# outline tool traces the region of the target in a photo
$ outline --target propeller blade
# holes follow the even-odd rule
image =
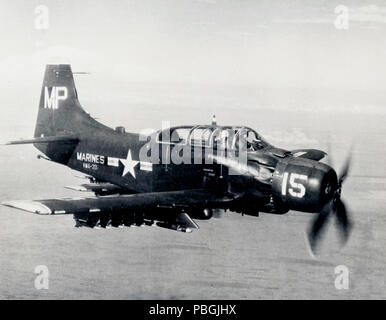
[[[329,201],[322,209],[321,211],[312,222],[308,232],[307,234],[308,242],[310,248],[312,252],[312,253],[316,252],[317,246],[320,240],[323,233],[324,226],[325,226],[331,211],[331,201]]]
[[[341,239],[341,241],[343,245],[347,242],[351,229],[352,225],[349,219],[345,204],[344,203],[341,199],[337,199],[337,201],[335,205],[335,211],[337,219],[337,223],[339,232]]]
[[[330,137],[328,141],[327,152],[327,164],[331,167],[333,167],[332,148],[331,150],[331,140]]]
[[[339,185],[341,185],[347,176],[350,168],[351,156],[351,152],[350,152],[347,158],[341,171],[340,175],[338,179],[339,183]]]

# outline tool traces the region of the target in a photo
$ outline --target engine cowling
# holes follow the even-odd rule
[[[281,160],[277,165],[274,172],[272,183],[273,195],[275,203],[286,208],[299,211],[312,212],[319,212],[325,203],[332,198],[337,182],[337,174],[330,166],[316,161],[302,158],[289,157]]]

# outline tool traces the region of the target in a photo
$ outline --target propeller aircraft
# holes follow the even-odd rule
[[[311,149],[285,150],[271,145],[253,129],[243,126],[218,126],[215,120],[209,125],[189,125],[164,128],[150,134],[130,133],[123,127],[109,128],[91,117],[81,106],[75,86],[71,65],[46,65],[39,106],[34,138],[9,142],[8,145],[33,144],[43,155],[37,157],[61,164],[86,175],[90,183],[67,187],[80,192],[92,192],[95,196],[57,199],[3,201],[3,205],[42,215],[72,214],[78,227],[116,227],[147,224],[184,232],[199,228],[195,220],[209,219],[220,210],[229,210],[243,214],[257,216],[262,212],[281,215],[291,210],[313,213],[315,218],[307,232],[310,249],[315,252],[329,216],[336,216],[343,243],[347,240],[352,226],[344,203],[341,199],[342,185],[349,172],[350,156],[339,176],[330,165],[320,162],[327,154],[321,150]]]

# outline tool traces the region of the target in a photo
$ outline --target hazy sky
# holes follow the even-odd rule
[[[320,135],[317,131],[331,132],[335,139],[363,139],[357,145],[373,149],[362,151],[370,154],[382,150],[384,143],[384,120],[386,113],[386,1],[312,0],[254,1],[228,0],[170,0],[94,1],[88,0],[48,1],[40,0],[10,1],[0,0],[0,131],[2,140],[29,138],[33,134],[45,63],[71,63],[74,71],[89,71],[91,76],[75,76],[81,104],[94,116],[110,126],[125,125],[129,132],[146,128],[160,128],[162,120],[171,121],[172,125],[183,124],[208,123],[215,112],[219,123],[247,125],[256,128],[262,135],[280,137],[280,146],[286,146],[282,140],[301,142],[308,146],[324,148],[322,137],[318,146],[315,142]],[[338,15],[335,10],[339,4],[348,7],[348,30],[337,29],[334,23]],[[36,29],[36,21],[42,14],[34,11],[41,4],[48,8],[49,28],[41,30]],[[369,169],[376,171],[379,165],[370,165]],[[188,86],[189,82],[208,86]]]
[[[371,90],[384,90],[386,81],[386,3],[382,1],[244,1],[230,0],[100,1],[8,1],[0,0],[0,38],[2,43],[0,53],[0,70],[3,76],[17,77],[29,70],[30,75],[36,70],[41,77],[43,66],[47,62],[71,62],[75,68],[102,74],[108,78],[117,77],[132,80],[145,81],[244,84],[287,87],[320,87]],[[349,10],[349,30],[339,30],[333,25],[337,15],[334,11],[338,4],[344,4]],[[34,11],[38,5],[46,5],[49,11],[49,29],[37,31],[35,24],[38,14]]]

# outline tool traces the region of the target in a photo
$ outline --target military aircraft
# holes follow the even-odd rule
[[[71,65],[46,65],[34,137],[28,140],[10,141],[8,145],[32,144],[44,154],[37,157],[58,163],[85,174],[90,183],[68,188],[83,192],[92,192],[95,196],[27,201],[20,200],[4,201],[3,205],[42,215],[73,214],[77,227],[114,227],[149,224],[184,232],[199,228],[194,219],[210,219],[216,210],[229,210],[243,214],[257,216],[262,212],[273,214],[285,214],[290,210],[317,213],[307,233],[310,247],[315,252],[327,218],[333,213],[337,219],[343,243],[347,240],[351,227],[346,208],[341,198],[342,184],[349,172],[349,156],[340,175],[329,165],[320,162],[327,154],[317,149],[286,150],[273,146],[251,128],[240,126],[218,126],[215,120],[209,125],[194,125],[166,128],[147,134],[127,133],[123,127],[110,128],[98,122],[83,109],[79,101]]]

